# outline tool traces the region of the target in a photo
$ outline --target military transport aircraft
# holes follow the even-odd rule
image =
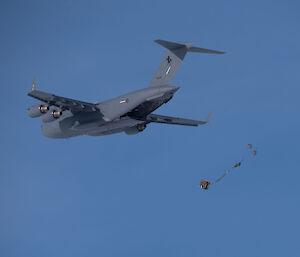
[[[122,132],[131,135],[136,134],[144,130],[149,123],[158,123],[173,124],[191,126],[196,126],[206,124],[209,120],[210,114],[205,121],[201,121],[165,116],[156,114],[152,114],[152,112],[170,100],[179,87],[171,86],[170,85],[177,71],[187,52],[195,52],[215,54],[223,54],[224,52],[195,47],[191,43],[177,42],[172,42],[161,40],[154,41],[167,49],[167,50],[155,74],[147,88],[135,91],[103,102],[95,103],[90,103],[58,96],[37,90],[34,79],[31,90],[27,95],[41,101],[28,109],[29,116],[33,118],[37,117],[41,117],[42,121],[41,133],[45,136],[51,138],[67,138],[82,135],[99,136]]]

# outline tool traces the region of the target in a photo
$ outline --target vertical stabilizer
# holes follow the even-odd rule
[[[161,45],[167,49],[167,50],[158,68],[149,85],[149,87],[154,87],[169,86],[171,83],[185,56],[187,52],[196,52],[216,54],[223,54],[224,52],[197,47],[193,47],[193,43],[177,42],[173,42],[161,40],[155,40],[155,42]]]

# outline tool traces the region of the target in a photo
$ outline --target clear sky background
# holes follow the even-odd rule
[[[299,1],[177,1],[25,1],[1,0],[0,7],[1,154],[0,159],[0,257],[117,256],[205,256],[210,257],[299,256],[300,177],[299,160],[299,114],[300,6]],[[27,108],[37,102],[26,96],[35,75],[40,90],[90,102],[105,100],[147,86],[157,68],[166,49],[152,42],[156,39],[193,42],[196,46],[227,51],[227,55],[210,55],[191,53],[187,55],[172,84],[181,88],[170,102],[155,113],[203,120],[210,111],[214,111],[209,125],[196,128],[156,124],[150,124],[144,132],[134,136],[128,136],[123,133],[104,137],[79,137],[66,140],[54,140],[43,137],[40,133],[41,120],[27,117]],[[241,157],[248,142],[258,147],[258,155],[207,192],[197,187],[201,178],[215,179]]]

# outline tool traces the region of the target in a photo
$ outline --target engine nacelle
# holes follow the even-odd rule
[[[145,123],[143,124],[139,124],[133,127],[129,128],[124,132],[128,135],[133,135],[137,134],[141,132],[146,128],[146,124]]]
[[[51,110],[42,116],[42,121],[45,122],[49,122],[53,121],[57,119],[62,115],[62,111],[58,109],[51,109]]]
[[[32,118],[40,117],[42,115],[48,112],[49,108],[49,105],[48,105],[44,103],[39,103],[33,106],[28,108],[28,115]]]

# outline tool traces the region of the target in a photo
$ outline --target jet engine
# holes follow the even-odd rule
[[[28,115],[32,118],[40,117],[42,115],[48,112],[49,108],[49,105],[44,103],[39,103],[33,106],[28,108]]]
[[[133,135],[137,134],[141,132],[146,128],[146,124],[144,122],[143,124],[139,124],[133,127],[131,127],[126,130],[125,131],[126,134],[129,135]]]
[[[54,120],[59,118],[62,114],[62,111],[58,109],[53,109],[51,110],[44,115],[42,117],[42,121],[45,122],[49,122],[54,121]]]

